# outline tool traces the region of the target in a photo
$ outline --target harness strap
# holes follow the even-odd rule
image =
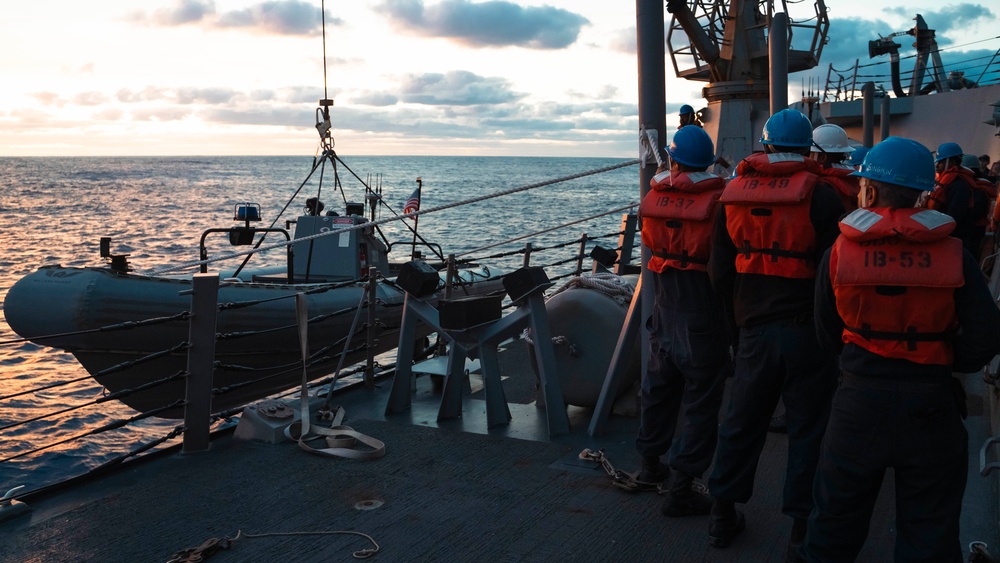
[[[811,254],[804,252],[793,251],[780,248],[776,241],[771,248],[756,248],[751,246],[747,240],[744,240],[742,245],[738,248],[738,252],[748,259],[753,252],[758,252],[772,257],[772,262],[776,262],[778,258],[793,258],[807,260],[811,258]]]
[[[868,340],[890,340],[907,342],[909,351],[915,350],[917,342],[936,342],[949,340],[954,337],[955,331],[951,330],[942,332],[917,332],[916,327],[907,327],[906,331],[902,332],[884,331],[877,331],[871,330],[871,326],[866,324],[861,327],[856,327],[844,326],[845,330],[859,335]]]
[[[695,264],[708,265],[708,259],[703,260],[697,259],[690,256],[686,249],[679,254],[662,251],[657,251],[653,250],[652,255],[669,260],[676,260],[680,262],[682,267],[691,264]]]

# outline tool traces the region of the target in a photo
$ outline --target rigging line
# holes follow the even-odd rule
[[[109,460],[87,471],[84,475],[96,475],[112,467],[125,462],[128,458],[136,456],[161,444],[180,435],[184,430],[184,426],[176,426],[172,431],[165,435],[152,441],[141,445],[123,454]]]
[[[144,326],[169,322],[177,320],[186,320],[190,317],[190,312],[186,311],[167,317],[158,317],[135,321],[129,321],[90,329],[45,335],[34,336],[29,339],[25,338],[4,341],[0,341],[0,345],[14,344],[61,337],[81,335],[105,331],[121,330],[141,327]]]
[[[569,226],[601,217],[635,207],[639,203],[633,202],[625,206],[588,217],[539,231],[481,247],[476,249],[454,255],[457,257],[463,256],[498,246],[518,241],[530,237],[535,236],[563,228]]]
[[[216,335],[216,340],[223,340],[248,337],[249,336],[267,334],[296,328],[297,324],[293,323],[271,328],[258,330],[239,331],[220,333]],[[338,310],[334,312],[317,315],[307,320],[309,324],[314,324],[328,320],[337,316],[355,312],[355,307],[351,307]],[[365,303],[362,307],[367,308],[369,304]]]
[[[128,360],[104,369],[91,375],[95,378],[113,373],[117,371],[123,371],[140,364],[160,358],[189,347],[189,342],[183,341],[178,344],[170,348],[152,353],[134,360]]]
[[[157,275],[203,265],[210,263],[274,249],[296,244],[325,236],[337,235],[346,232],[368,228],[403,219],[407,219],[464,205],[476,203],[499,197],[601,173],[640,164],[639,158],[628,161],[554,179],[509,189],[461,201],[446,204],[393,217],[371,221],[295,239],[291,241],[272,244],[244,252],[233,253],[206,260],[192,261],[161,269],[149,271],[147,275]]]
[[[240,301],[220,303],[216,306],[220,312],[230,309],[237,309],[294,298],[296,294],[288,294],[275,297],[248,301]],[[302,292],[307,295],[314,295],[332,290],[354,285],[358,282],[351,281],[347,282],[326,283],[321,286],[308,289]]]
[[[186,371],[179,371],[173,375],[143,384],[139,386],[125,389],[105,395],[89,402],[59,410],[46,413],[27,419],[0,426],[0,430],[5,430],[61,414],[110,401],[119,399],[137,392],[145,390],[186,376]],[[37,391],[66,384],[73,383],[92,376],[86,376],[86,377],[33,390]],[[4,399],[27,393],[23,392],[6,397],[0,399]]]
[[[59,382],[31,389],[25,390],[5,396],[0,396],[0,401],[3,401],[24,395],[31,394],[83,381],[91,378],[92,376],[88,374],[88,375],[65,381],[59,381]]]
[[[120,419],[83,433],[28,451],[23,452],[1,459],[0,463],[2,463],[35,453],[91,435],[100,433],[122,427],[132,422],[155,416],[161,412],[181,406],[186,402],[183,400],[177,400],[171,404],[138,414],[127,419]]]
[[[278,213],[274,220],[270,224],[269,228],[274,228],[280,218],[299,194],[303,188],[308,183],[318,166],[314,157],[313,167],[304,180],[300,184],[296,190]],[[251,255],[247,254],[246,258],[234,272],[232,277],[237,277],[246,265]],[[255,248],[259,247],[264,241],[268,233],[265,232],[255,245]]]

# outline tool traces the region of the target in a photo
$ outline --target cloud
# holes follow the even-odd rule
[[[634,26],[627,29],[619,30],[610,35],[608,42],[608,47],[614,51],[631,55],[637,54],[637,32]]]
[[[152,24],[164,26],[175,26],[196,23],[211,17],[215,15],[214,2],[201,2],[197,0],[178,0],[173,8],[156,10],[148,19],[141,14],[135,14],[134,19],[139,20],[144,20]]]
[[[98,92],[90,91],[88,92],[83,92],[74,96],[73,101],[76,105],[85,106],[97,106],[106,103],[111,100],[106,94]]]
[[[218,20],[218,27],[243,28],[248,28],[269,33],[283,35],[315,35],[321,31],[322,22],[320,10],[313,4],[297,0],[265,2],[243,10],[233,11],[220,14]],[[329,22],[334,23],[332,17]],[[341,23],[337,19],[335,23]]]
[[[38,92],[30,94],[30,96],[36,99],[44,106],[53,106],[60,107],[64,105],[65,103],[56,92]]]
[[[156,121],[161,122],[180,121],[192,113],[189,109],[174,107],[167,107],[165,108],[139,108],[131,111],[132,118],[137,121]]]
[[[526,7],[510,2],[499,0],[475,3],[464,0],[445,0],[437,4],[425,6],[423,0],[388,0],[377,9],[388,17],[398,28],[417,35],[451,39],[469,46],[479,47],[498,46],[516,46],[537,49],[559,49],[567,47],[576,41],[583,26],[590,24],[589,20],[573,12],[548,6]]]
[[[374,91],[365,91],[350,95],[350,100],[352,104],[366,105],[371,106],[381,106],[381,107],[394,105],[399,102],[399,97],[391,93]]]
[[[430,105],[468,105],[509,103],[522,98],[526,95],[510,91],[510,83],[505,79],[497,77],[483,77],[467,71],[450,71],[446,73],[428,73],[420,75],[409,75],[404,78],[401,89],[400,98],[403,102]]]
[[[263,2],[244,9],[225,12],[217,12],[214,3],[197,0],[178,0],[173,7],[154,11],[150,16],[140,11],[127,18],[132,21],[150,25],[170,27],[188,25],[198,25],[211,29],[242,29],[254,32],[279,35],[314,36],[320,33],[322,28],[322,19],[320,9],[312,3],[301,0],[282,0]],[[342,25],[344,20],[327,15],[326,21],[328,25]]]

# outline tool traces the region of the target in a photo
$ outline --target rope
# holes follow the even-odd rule
[[[581,288],[597,290],[611,297],[621,304],[625,304],[631,301],[634,290],[625,279],[611,272],[600,272],[576,277],[572,279],[550,295],[549,299],[562,292],[574,288]]]
[[[221,550],[231,549],[234,543],[241,538],[256,538],[302,536],[315,535],[353,535],[362,537],[370,541],[373,547],[361,549],[353,552],[352,556],[356,559],[366,559],[379,552],[380,546],[370,535],[360,532],[339,530],[331,531],[303,532],[273,532],[257,534],[248,534],[239,529],[235,537],[210,538],[195,548],[184,549],[174,553],[166,563],[190,563],[201,562]]]
[[[495,193],[412,212],[393,217],[368,222],[294,239],[295,240],[263,246],[244,252],[227,254],[215,258],[188,262],[148,272],[152,276],[185,269],[274,249],[280,248],[322,237],[340,234],[346,232],[369,228],[403,219],[415,218],[419,216],[469,204],[476,203],[499,197],[584,177],[591,175],[607,172],[634,165],[639,163],[638,158],[628,161],[576,174],[501,191]]]

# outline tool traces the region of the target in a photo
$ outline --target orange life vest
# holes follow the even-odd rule
[[[738,273],[762,274],[791,278],[814,278],[815,271],[816,234],[810,219],[811,194],[821,171],[820,163],[800,155],[789,153],[757,153],[746,158],[738,165],[735,178],[730,180],[720,200],[726,205],[727,230],[739,252],[735,262]]]
[[[855,210],[840,222],[841,235],[831,248],[830,275],[838,311],[845,325],[842,335],[844,343],[851,343],[883,357],[903,359],[922,364],[949,365],[953,359],[952,339],[958,324],[953,290],[965,284],[962,269],[963,249],[961,240],[948,236],[954,230],[955,222],[950,216],[931,210],[874,208]]]
[[[845,210],[849,212],[858,208],[858,196],[860,189],[859,177],[849,175],[855,171],[853,167],[840,164],[836,164],[828,168],[822,169],[822,176],[826,182],[834,188],[840,198]]]
[[[960,178],[971,187],[974,187],[975,179],[973,172],[969,169],[961,166],[954,166],[936,174],[934,188],[927,200],[926,207],[933,210],[941,211],[945,210],[948,190],[955,181]],[[973,207],[974,202],[971,191],[968,204],[969,209]]]
[[[653,251],[648,266],[650,270],[661,273],[667,268],[706,271],[715,219],[717,215],[717,203],[725,184],[724,180],[717,175],[706,172],[691,172],[672,175],[669,171],[653,176],[650,182],[652,189],[645,196],[640,206],[640,215],[642,219],[642,243]]]

